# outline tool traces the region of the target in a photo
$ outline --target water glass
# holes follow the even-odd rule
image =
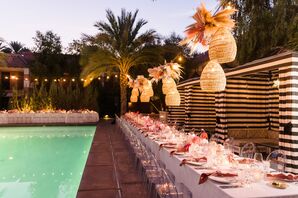
[[[263,157],[262,153],[255,153],[254,156],[254,160],[257,162],[263,162]]]

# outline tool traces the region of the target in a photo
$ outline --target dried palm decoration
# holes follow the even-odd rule
[[[153,68],[148,69],[149,76],[151,77],[153,82],[157,82],[162,79],[167,78],[172,78],[176,80],[178,80],[181,78],[182,70],[182,66],[176,63],[165,63],[165,65],[161,65]]]
[[[148,70],[149,76],[153,79],[150,79],[154,82],[158,82],[161,78],[162,79],[165,74],[164,73],[163,69],[161,69],[160,65],[159,67],[149,68]]]
[[[193,19],[197,22],[188,26],[185,31],[186,35],[186,38],[182,41],[180,43],[181,45],[185,45],[187,44],[191,49],[191,53],[193,53],[200,43],[204,46],[208,45],[209,42],[211,37],[218,29],[223,27],[225,28],[232,29],[235,25],[234,19],[233,21],[230,16],[237,10],[235,9],[223,9],[212,15],[210,11],[207,10],[204,4],[201,4],[201,6],[197,8],[197,12],[193,15]]]
[[[142,93],[145,85],[147,85],[148,81],[149,80],[142,75],[138,75],[136,81],[136,85],[141,93]]]
[[[217,61],[210,61],[205,67],[202,72],[200,79],[200,85],[202,90],[204,91],[215,92],[222,91],[225,89],[226,83],[226,79],[224,71],[221,66]]]

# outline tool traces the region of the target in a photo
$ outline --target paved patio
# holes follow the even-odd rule
[[[77,198],[141,198],[147,196],[146,188],[143,186],[141,177],[137,173],[130,155],[129,156],[128,148],[118,128],[115,124],[111,124],[111,120],[106,121],[102,121],[98,124],[86,165],[82,178],[77,196]]]

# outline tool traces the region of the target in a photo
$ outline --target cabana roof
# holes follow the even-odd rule
[[[227,77],[235,76],[240,75],[247,75],[253,73],[272,70],[280,68],[280,67],[289,66],[294,62],[298,63],[298,52],[294,51],[287,51],[282,53],[253,61],[233,68],[227,68],[225,71]],[[199,77],[195,77],[195,78],[188,79],[184,81],[179,82],[178,87],[187,85],[192,84],[199,83]]]

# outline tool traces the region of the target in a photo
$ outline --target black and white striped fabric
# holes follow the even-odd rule
[[[262,129],[268,129],[268,131],[279,131],[279,147],[287,154],[287,171],[298,173],[298,52],[286,52],[281,54],[266,58],[257,60],[225,71],[227,79],[227,83],[226,90],[219,93],[211,93],[203,92],[199,86],[199,78],[197,78],[183,82],[178,85],[178,89],[181,95],[182,103],[181,107],[169,107],[169,119],[178,121],[185,124],[186,130],[203,128],[216,132],[220,137],[222,142],[227,136],[229,130]],[[277,78],[279,81],[279,89],[275,84]]]

